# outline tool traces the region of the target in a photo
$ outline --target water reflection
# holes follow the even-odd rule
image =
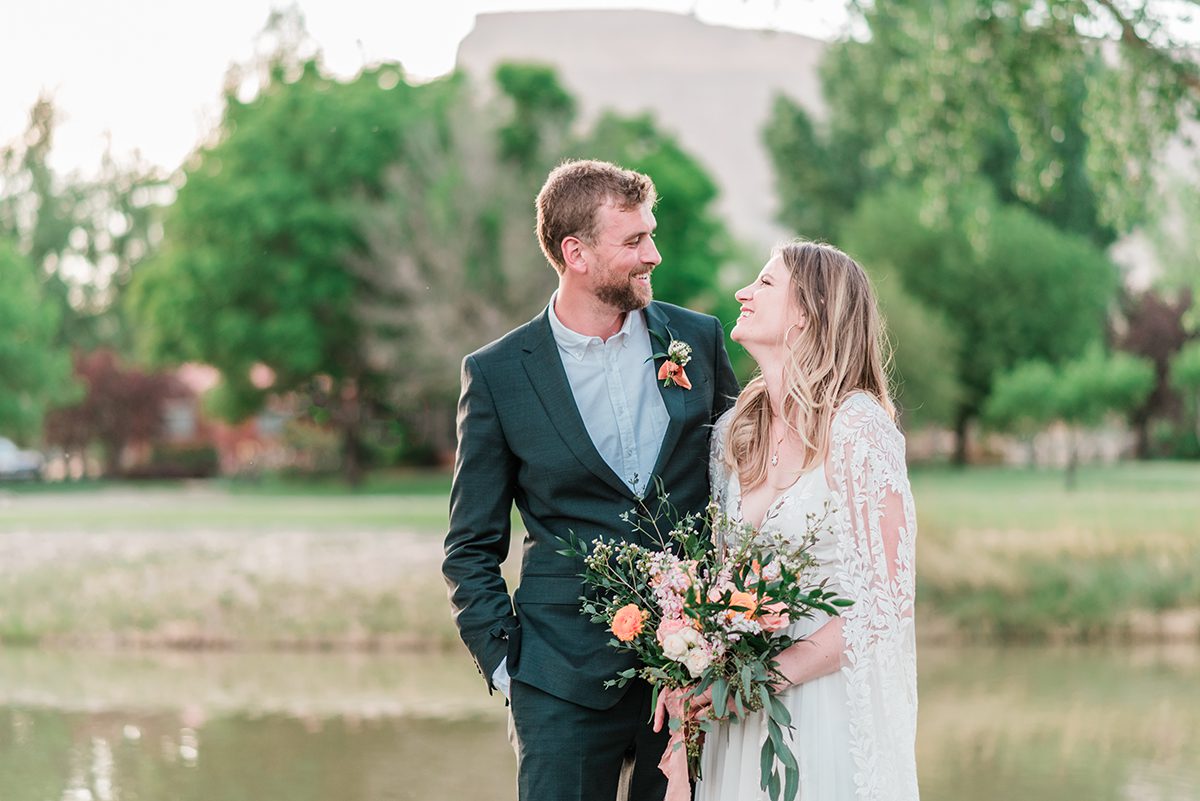
[[[502,704],[487,694],[463,654],[380,655],[103,654],[0,651],[0,795],[7,801],[388,801],[454,799],[513,800],[515,778]],[[923,798],[927,801],[1105,799],[1132,801],[1200,800],[1200,648],[1189,646],[1130,651],[926,648],[922,650],[919,752]]]

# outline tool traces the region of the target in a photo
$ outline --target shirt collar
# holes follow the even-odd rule
[[[550,300],[548,310],[549,321],[555,341],[561,350],[577,360],[582,360],[591,346],[604,344],[600,337],[583,335],[569,328],[556,316],[555,307],[558,291],[556,290]],[[645,322],[641,310],[627,313],[622,327],[609,338],[608,342],[627,348],[631,336],[645,331]]]

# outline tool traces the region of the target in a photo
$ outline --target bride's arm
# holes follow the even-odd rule
[[[913,608],[912,559],[914,517],[904,461],[903,440],[888,421],[879,419],[883,409],[873,408],[864,416],[848,415],[837,421],[826,469],[833,492],[845,506],[845,514],[840,516],[839,550],[843,558],[841,582],[856,603],[838,617],[831,619],[804,640],[791,646],[777,658],[780,671],[790,685],[801,684],[838,671],[854,659],[857,652],[870,647],[878,635],[893,627],[898,619],[911,619]],[[844,628],[852,620],[856,647],[848,647]]]
[[[844,620],[840,616],[830,620],[806,638],[794,644],[779,655],[776,660],[780,672],[787,681],[775,687],[777,691],[813,680],[835,672],[841,668],[845,649],[845,642],[842,632]]]

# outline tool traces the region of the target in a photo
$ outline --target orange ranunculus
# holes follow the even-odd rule
[[[733,611],[740,611],[745,613],[747,617],[754,617],[757,612],[758,605],[758,601],[755,595],[751,593],[742,591],[735,591],[731,594],[729,605]]]
[[[690,390],[692,386],[682,366],[667,359],[662,365],[658,373],[658,379],[662,381],[669,380],[686,390]]]
[[[617,610],[612,621],[611,630],[618,640],[625,642],[629,642],[642,632],[645,620],[649,617],[649,613],[642,610],[635,604],[628,604]]]

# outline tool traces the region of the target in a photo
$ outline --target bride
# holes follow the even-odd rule
[[[710,469],[713,493],[725,514],[763,529],[788,528],[804,532],[810,514],[832,513],[812,552],[818,561],[816,578],[855,603],[839,617],[817,616],[794,623],[788,633],[805,638],[782,653],[777,662],[786,682],[778,693],[792,715],[790,745],[799,763],[801,801],[915,801],[918,797],[914,747],[917,703],[913,615],[915,512],[906,472],[903,437],[896,426],[885,374],[880,317],[866,273],[854,260],[830,245],[798,241],[777,250],[753,283],[736,293],[742,309],[731,336],[755,358],[760,370],[713,429]],[[761,712],[741,723],[729,717],[705,743],[696,801],[748,801],[768,798],[760,786],[760,748],[767,735]],[[711,700],[708,692],[691,703],[703,712]]]

